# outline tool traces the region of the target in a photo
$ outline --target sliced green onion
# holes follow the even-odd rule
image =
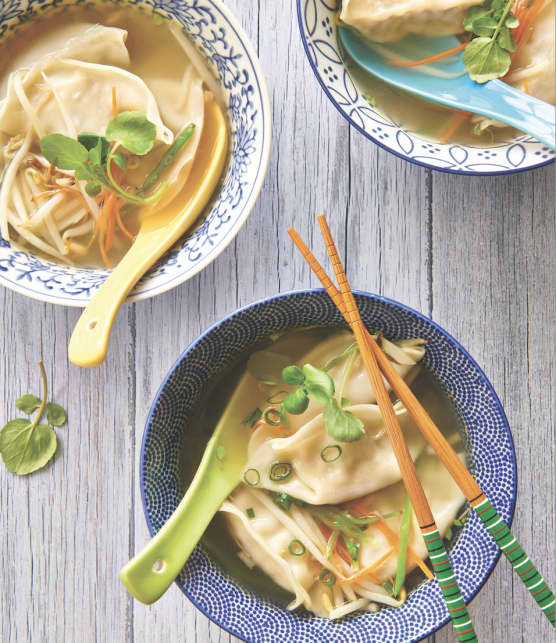
[[[257,406],[242,422],[242,424],[245,424],[251,426],[249,427],[253,427],[256,422],[260,419],[262,415],[262,411]]]
[[[260,474],[257,469],[252,468],[245,471],[243,478],[244,482],[249,486],[255,486],[259,484],[260,480]]]
[[[246,513],[248,517],[249,518],[251,519],[255,517],[255,513],[253,508],[251,507],[246,509]]]
[[[338,445],[326,445],[321,451],[320,455],[322,460],[326,463],[331,463],[337,460],[342,454],[342,448]]]
[[[282,403],[287,395],[288,395],[288,392],[284,390],[281,390],[275,393],[266,400],[268,404],[274,405],[278,405]]]
[[[276,462],[272,464],[270,471],[270,480],[275,482],[279,482],[284,480],[288,478],[292,472],[292,467],[290,463],[284,462]]]
[[[272,497],[275,504],[284,510],[288,512],[290,508],[293,501],[293,498],[287,494],[282,492],[272,492]]]
[[[293,539],[289,544],[288,549],[291,554],[295,556],[301,556],[305,553],[306,549],[302,542],[297,539]]]
[[[226,451],[225,447],[221,446],[223,445],[218,445],[216,448],[215,453],[217,460],[222,461],[225,457],[227,452]]]
[[[336,583],[336,578],[335,574],[331,571],[323,567],[319,575],[319,579],[324,585],[328,586],[332,586]]]
[[[393,586],[391,582],[390,581],[386,581],[383,585],[384,589],[387,591],[390,596],[394,596],[393,590]]]
[[[326,560],[329,560],[336,545],[338,538],[339,534],[339,530],[333,530],[329,538],[327,545],[325,557]]]
[[[267,423],[273,426],[277,426],[281,425],[281,420],[279,411],[275,409],[268,409],[264,414],[264,418]]]
[[[401,521],[398,558],[397,563],[397,569],[395,581],[393,589],[394,596],[398,595],[404,583],[406,574],[406,569],[407,549],[410,525],[411,511],[411,503],[408,495],[406,495]]]
[[[359,563],[358,559],[360,547],[360,542],[354,538],[351,540],[344,534],[342,534],[342,537],[347,550],[354,563],[354,568],[357,570],[359,567]]]

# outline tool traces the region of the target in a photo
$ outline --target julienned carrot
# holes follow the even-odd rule
[[[520,13],[521,17],[518,16],[520,20],[520,24],[513,32],[514,38],[516,42],[516,51],[523,42],[528,33],[532,23],[540,12],[543,10],[546,4],[543,0],[536,0],[531,6],[523,8]],[[513,53],[515,56],[515,51]]]
[[[115,215],[117,224],[119,228],[123,233],[130,241],[134,241],[135,237],[132,233],[128,231],[123,222],[121,216],[120,207],[118,202],[116,199],[115,208]]]
[[[359,579],[365,576],[370,575],[373,579],[379,580],[374,576],[373,572],[381,566],[392,554],[395,550],[395,547],[391,547],[371,565],[361,570],[355,574],[349,577],[344,580],[339,581],[339,584],[346,584],[354,582]]]
[[[395,60],[388,61],[390,65],[394,66],[405,67],[412,67],[430,63],[440,60],[448,56],[463,50],[467,45],[469,41],[468,41],[435,55],[418,60],[412,61],[393,61]]]
[[[449,141],[454,135],[464,122],[471,114],[470,112],[458,110],[454,116],[450,125],[444,133],[439,140],[440,143],[445,143]]]

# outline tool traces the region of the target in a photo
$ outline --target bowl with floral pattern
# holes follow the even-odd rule
[[[147,272],[130,293],[129,301],[142,300],[169,290],[191,278],[216,258],[233,239],[250,214],[260,191],[268,165],[271,137],[271,114],[265,79],[253,47],[232,14],[220,0],[118,0],[117,7],[138,6],[156,21],[162,16],[176,20],[201,54],[218,82],[227,105],[231,139],[231,154],[219,186],[199,221],[186,235]],[[70,306],[86,306],[110,273],[107,269],[92,269],[63,265],[14,247],[0,236],[0,284],[27,296],[52,303]],[[11,0],[0,4],[0,51],[3,38],[16,34],[19,26],[48,11],[59,11],[81,0]]]
[[[492,175],[512,173],[540,167],[554,161],[555,152],[529,136],[520,133],[512,139],[485,147],[448,142],[442,143],[422,136],[396,123],[376,108],[361,89],[345,60],[338,42],[337,29],[340,0],[297,0],[298,21],[303,45],[312,70],[325,93],[337,110],[354,128],[376,144],[399,157],[425,167],[457,174],[472,175]]]
[[[346,323],[324,290],[315,289],[281,294],[254,303],[229,315],[208,329],[183,352],[165,378],[150,409],[143,438],[140,460],[140,484],[144,511],[151,536],[159,531],[179,504],[218,418],[212,402],[205,412],[213,419],[213,424],[203,422],[203,406],[216,389],[222,394],[224,382],[233,382],[229,373],[239,374],[238,366],[245,363],[246,355],[271,339],[292,330],[319,327],[343,327]],[[280,643],[292,641],[307,643],[384,642],[411,643],[426,637],[450,620],[437,580],[418,582],[401,607],[380,609],[377,613],[358,612],[333,622],[303,610],[292,612],[284,608],[288,601],[281,602],[263,592],[264,586],[250,587],[238,579],[237,568],[223,567],[212,549],[203,541],[193,552],[176,581],[179,587],[195,606],[221,627],[240,639],[254,643]],[[487,378],[475,361],[453,337],[426,316],[399,303],[373,294],[358,292],[355,297],[365,325],[372,332],[382,331],[390,339],[421,337],[427,341],[422,366],[431,371],[452,401],[460,418],[467,455],[467,465],[485,493],[508,525],[513,517],[516,495],[516,465],[514,448],[509,426],[500,402]],[[486,581],[500,556],[500,551],[476,513],[471,512],[462,527],[455,527],[447,548],[465,601],[469,603]],[[198,459],[192,452],[198,448]]]

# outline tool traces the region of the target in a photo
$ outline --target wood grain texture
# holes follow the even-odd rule
[[[556,423],[556,229],[554,207],[554,166],[524,174],[494,178],[467,178],[432,172],[404,162],[371,144],[349,126],[329,103],[314,78],[301,45],[292,3],[226,0],[257,48],[267,80],[273,113],[274,138],[268,174],[259,201],[238,237],[215,262],[185,285],[147,302],[124,306],[116,321],[106,364],[94,370],[79,370],[67,364],[67,343],[79,312],[34,302],[0,289],[0,424],[12,416],[16,397],[39,386],[37,360],[42,348],[52,391],[69,412],[69,424],[57,430],[61,446],[54,462],[41,472],[23,479],[11,475],[0,465],[0,641],[10,643],[36,642],[163,643],[170,641],[229,643],[236,640],[211,623],[173,586],[158,604],[148,607],[132,601],[119,583],[118,570],[148,539],[138,486],[138,458],[147,411],[163,377],[185,347],[204,329],[235,308],[276,292],[319,285],[285,232],[292,223],[325,266],[326,253],[314,218],[325,211],[353,287],[388,295],[431,315],[467,347],[487,373],[504,403],[514,433],[519,465],[519,504],[513,530],[554,587],[554,427]],[[470,609],[481,641],[510,643],[550,639],[548,625],[504,559]],[[439,643],[455,640],[450,625],[428,641]]]

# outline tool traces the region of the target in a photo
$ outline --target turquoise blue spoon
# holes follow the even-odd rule
[[[454,108],[479,114],[506,123],[531,136],[551,148],[555,149],[555,110],[554,106],[522,92],[499,80],[494,80],[481,84],[472,81],[466,72],[459,53],[426,66],[438,72],[440,76],[426,74],[417,67],[402,67],[389,64],[384,56],[388,51],[410,60],[417,60],[440,53],[460,44],[455,37],[437,37],[433,38],[411,35],[396,43],[379,44],[370,42],[353,30],[339,26],[339,38],[347,53],[359,66],[389,84],[428,100]]]

